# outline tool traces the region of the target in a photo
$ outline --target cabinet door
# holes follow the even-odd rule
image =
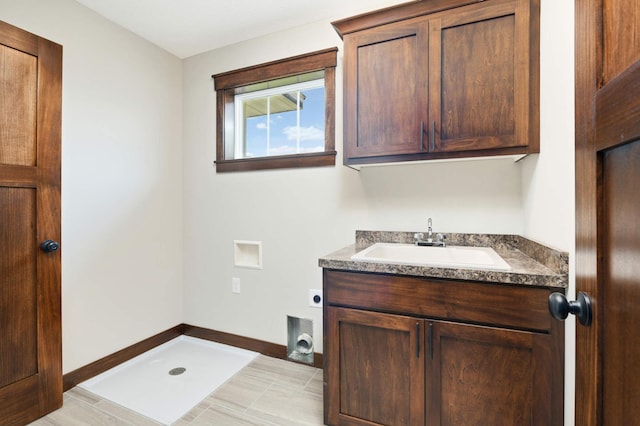
[[[426,325],[427,338],[432,342],[431,355],[427,361],[427,414],[430,424],[458,426],[456,425],[544,425],[563,424],[562,414],[552,419],[552,398],[551,337],[546,334],[432,321]]]
[[[325,369],[325,421],[330,425],[424,425],[424,322],[415,318],[340,308],[328,307],[326,311],[325,348],[327,355]]]
[[[417,153],[426,150],[426,126],[428,102],[427,79],[426,72],[428,64],[427,22],[423,19],[415,19],[403,23],[386,25],[345,37],[344,84],[345,109],[344,115],[346,159],[351,158]]]
[[[538,52],[537,45],[531,45],[530,28],[537,28],[528,0],[507,1],[496,0],[438,14],[430,22],[429,48],[430,62],[429,77],[430,95],[429,114],[430,151],[435,152],[445,152],[489,150],[530,146],[527,152],[538,152],[538,105],[537,96],[532,96],[532,89],[537,90],[537,66],[531,66]]]

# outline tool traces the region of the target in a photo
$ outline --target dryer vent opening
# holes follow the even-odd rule
[[[314,359],[313,330],[313,321],[309,319],[305,319],[289,316],[287,316],[287,349],[288,359],[313,365]]]

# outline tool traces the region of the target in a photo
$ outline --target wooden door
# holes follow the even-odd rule
[[[636,0],[576,0],[576,252],[576,289],[590,294],[594,309],[593,323],[590,327],[576,326],[576,425],[640,425],[640,368],[637,363],[640,358],[640,200],[637,187],[640,180],[640,38],[640,6]]]
[[[554,393],[552,387],[552,338],[549,334],[433,321],[426,324],[426,340],[434,346],[429,350],[426,372],[428,385],[426,403],[426,414],[429,424],[444,425],[506,425],[538,425],[543,426],[562,425],[563,419],[561,413],[552,413]]]
[[[327,307],[326,312],[327,334],[325,340],[326,359],[325,372],[329,388],[325,392],[325,422],[330,425],[382,425],[399,426],[424,424],[424,342],[422,338],[424,324],[422,320],[409,317],[333,307]]]
[[[495,0],[444,12],[436,15],[429,22],[429,132],[431,152],[477,151],[510,148],[520,148],[520,153],[539,151],[538,133],[538,25],[539,7],[537,1],[522,0],[514,1]]]
[[[39,245],[45,240],[60,241],[60,193],[61,95],[62,47],[0,21],[0,322],[0,425],[18,425],[27,423],[61,406],[62,392],[60,287],[61,273],[59,252],[44,252]]]
[[[386,25],[345,37],[345,109],[344,114],[346,158],[371,157],[426,152],[427,88],[427,25],[424,19],[416,19],[406,22]]]

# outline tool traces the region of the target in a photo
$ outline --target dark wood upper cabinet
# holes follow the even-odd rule
[[[364,31],[356,34],[345,42],[345,46],[350,46],[345,51],[345,117],[344,121],[346,140],[358,142],[344,144],[346,157],[352,158],[419,153],[425,149],[423,127],[428,117],[425,113],[428,105],[428,90],[427,81],[422,70],[428,66],[428,56],[426,51],[428,32],[427,23],[422,20],[386,25],[369,31]]]
[[[539,0],[491,0],[476,2],[450,0],[446,1],[418,1],[332,23],[344,41],[344,163],[353,165],[370,163],[502,155],[521,155],[539,152]]]

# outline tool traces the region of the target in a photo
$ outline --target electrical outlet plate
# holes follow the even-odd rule
[[[233,277],[232,280],[232,293],[240,294],[240,278]]]
[[[310,290],[309,291],[309,306],[314,307],[322,308],[323,304],[323,297],[322,290],[312,289]]]

